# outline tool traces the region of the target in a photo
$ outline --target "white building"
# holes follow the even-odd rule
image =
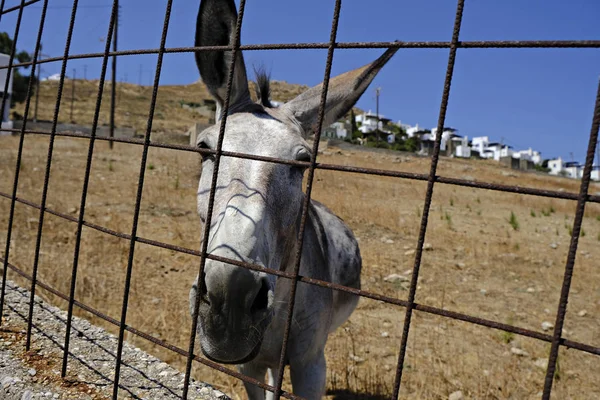
[[[338,139],[345,139],[349,137],[349,130],[345,122],[338,121],[325,128],[322,133],[322,137]]]
[[[370,109],[367,113],[355,116],[355,120],[359,125],[358,130],[364,134],[372,132],[378,129],[383,131],[383,127],[390,119],[385,118],[380,113],[379,118],[379,125],[378,122],[378,117],[376,113],[372,113]]]
[[[418,123],[414,126],[412,126],[408,124],[404,124],[400,121],[398,121],[398,125],[406,131],[407,137],[411,138],[414,137],[415,133],[420,131],[423,128],[419,127]]]
[[[446,151],[447,144],[448,140],[452,139],[453,137],[458,136],[457,134],[458,130],[450,128],[444,128],[440,144],[440,151]],[[427,138],[434,141],[437,139],[437,126],[431,130],[431,134],[423,135],[423,139]]]
[[[514,158],[519,158],[531,161],[537,165],[541,165],[542,161],[541,153],[532,149],[532,148],[527,149],[529,150],[523,150],[512,153]]]
[[[471,158],[471,148],[469,145],[468,137],[466,136],[464,137],[456,136],[451,139],[453,146],[453,155],[457,157],[464,158]]]
[[[500,143],[492,142],[494,143],[488,143],[487,147],[484,148],[483,154],[480,153],[483,158],[492,158],[496,161],[500,161],[500,158],[507,157],[511,157],[513,154],[512,146],[504,145]]]
[[[583,176],[583,166],[576,162],[565,162],[564,165],[563,170],[565,171],[565,175],[570,178],[577,179],[581,179]]]
[[[600,181],[600,165],[598,165],[592,167],[591,175],[591,179],[596,181]]]
[[[472,139],[472,143],[471,145],[472,149],[478,151],[483,158],[490,158],[488,157],[484,157],[483,153],[484,153],[490,142],[489,141],[489,137],[487,136],[483,136],[481,137],[473,137]]]
[[[563,170],[563,165],[564,163],[561,157],[556,158],[558,159],[553,159],[548,161],[548,168],[550,169],[549,174],[554,175],[560,175],[562,170]]]
[[[3,93],[6,83],[8,72],[8,68],[3,68],[5,69],[0,69],[0,95],[4,104],[4,114],[0,116],[0,128],[11,129],[13,128],[13,122],[9,119],[10,113],[10,106],[12,93],[13,79],[12,72],[9,80],[7,94]],[[0,54],[0,66],[9,66],[10,56],[5,54]],[[10,131],[0,131],[0,134],[10,134]]]

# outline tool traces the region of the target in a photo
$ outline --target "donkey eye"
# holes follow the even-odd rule
[[[311,161],[311,156],[309,152],[305,149],[301,149],[296,155],[296,161],[309,162]]]

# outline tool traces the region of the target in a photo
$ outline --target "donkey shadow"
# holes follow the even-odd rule
[[[388,400],[390,396],[386,396],[382,394],[359,393],[348,389],[331,389],[326,392],[326,396],[331,396],[333,400]]]

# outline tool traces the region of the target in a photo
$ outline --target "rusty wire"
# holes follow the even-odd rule
[[[550,399],[558,352],[561,346],[600,356],[600,347],[565,339],[562,333],[579,236],[586,203],[600,203],[600,196],[588,194],[594,156],[600,124],[600,81],[596,99],[584,172],[579,193],[562,192],[438,176],[436,172],[440,154],[441,134],[436,137],[429,174],[421,174],[318,163],[317,158],[325,102],[335,49],[374,48],[449,48],[449,57],[438,121],[438,131],[442,130],[449,98],[457,48],[600,48],[599,40],[539,41],[458,41],[465,0],[458,0],[451,42],[336,42],[337,26],[341,8],[341,0],[336,0],[329,43],[307,43],[240,45],[240,34],[246,0],[241,0],[234,41],[228,46],[179,47],[165,48],[172,1],[168,0],[160,48],[110,52],[110,45],[116,14],[116,0],[113,4],[104,53],[69,54],[78,1],[73,1],[72,14],[63,56],[37,60],[48,0],[44,0],[34,58],[31,62],[14,63],[17,42],[24,8],[43,0],[21,0],[21,5],[4,9],[4,0],[0,4],[0,18],[7,13],[18,11],[13,45],[8,66],[0,67],[7,70],[7,86],[13,68],[62,61],[58,94],[51,131],[26,129],[26,125],[32,87],[30,81],[22,129],[9,129],[20,135],[12,194],[0,192],[0,197],[11,200],[6,248],[2,261],[3,275],[0,299],[0,318],[3,313],[7,270],[11,270],[31,282],[27,337],[27,349],[30,345],[34,294],[37,286],[67,301],[69,305],[61,376],[66,376],[72,315],[74,305],[120,328],[112,398],[117,398],[119,375],[125,330],[187,358],[183,398],[187,398],[192,362],[196,361],[241,380],[258,386],[279,396],[294,399],[299,397],[282,390],[283,369],[297,286],[300,282],[345,292],[406,308],[394,387],[394,399],[398,396],[402,379],[402,371],[413,310],[501,330],[550,343],[551,348],[544,386],[543,399]],[[576,201],[577,205],[554,331],[552,335],[421,304],[415,302],[417,283],[432,197],[435,183]],[[208,236],[220,157],[234,157],[308,167],[306,197],[303,205],[293,272],[280,271],[207,253],[207,241],[203,241],[199,251],[137,236],[137,223],[141,205],[146,159],[150,147],[215,154],[215,163],[209,200],[208,220],[205,225],[204,237]],[[196,300],[188,352],[126,324],[126,317],[135,243],[142,243],[200,257],[199,276],[203,271],[206,258],[270,274],[293,281],[289,299],[287,318],[276,386],[270,386],[194,354],[194,347],[198,317],[199,295]],[[347,287],[300,275],[299,270],[305,221],[316,169],[427,181],[427,188],[408,300],[402,300],[359,289]],[[328,49],[328,54],[312,158],[309,163],[223,151],[222,147],[236,56],[243,50],[276,50],[281,49]],[[231,51],[232,55],[217,150],[199,149],[191,146],[151,143],[152,123],[164,54],[212,50]],[[143,146],[135,209],[131,234],[114,231],[85,220],[85,205],[95,139]],[[157,53],[158,59],[146,131],[144,140],[100,137],[96,134],[108,57]],[[74,299],[82,226],[129,241],[130,245],[121,317],[118,321]],[[57,131],[60,102],[68,59],[103,58],[102,69],[91,135]],[[57,136],[89,139],[88,155],[79,214],[78,218],[47,208],[46,201],[54,141]],[[46,212],[77,224],[77,230],[70,291],[67,295],[36,279],[44,216]],[[40,204],[16,196],[25,134],[50,136],[42,199]],[[31,276],[8,261],[16,202],[40,210],[33,270]]]
[[[436,135],[430,170],[423,209],[421,224],[418,239],[414,265],[412,273],[408,297],[408,302],[405,314],[399,354],[393,391],[393,399],[398,398],[407,348],[409,332],[412,318],[422,256],[432,199],[436,173],[440,154],[442,134],[447,110],[456,56],[457,46],[463,14],[465,0],[458,0],[451,45],[449,55],[447,69],[438,120],[437,129],[438,135]]]

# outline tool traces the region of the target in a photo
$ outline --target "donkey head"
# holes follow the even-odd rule
[[[210,254],[281,270],[286,269],[293,254],[303,199],[302,184],[304,169],[297,166],[221,156],[211,221],[207,250]],[[254,358],[259,352],[264,334],[274,313],[275,276],[208,259],[202,276],[198,276],[190,292],[190,309],[193,314],[196,296],[200,296],[198,333],[203,354],[214,361],[241,364]],[[279,108],[272,108],[268,98],[268,79],[259,79],[259,105],[251,100],[244,60],[240,52],[236,58],[222,150],[292,160],[311,161],[312,154],[306,139],[317,124],[322,84],[310,89]],[[396,51],[389,50],[371,64],[331,79],[325,109],[323,128],[346,114],[366,89],[377,73]],[[234,0],[202,0],[197,19],[195,46],[221,46],[233,44],[237,15]],[[217,116],[223,108],[232,57],[232,51],[199,50],[195,55],[202,79],[217,102]],[[213,177],[214,156],[204,156],[197,198],[199,215],[203,223],[207,220],[209,194]],[[213,149],[217,147],[220,122],[198,135],[197,147]]]

